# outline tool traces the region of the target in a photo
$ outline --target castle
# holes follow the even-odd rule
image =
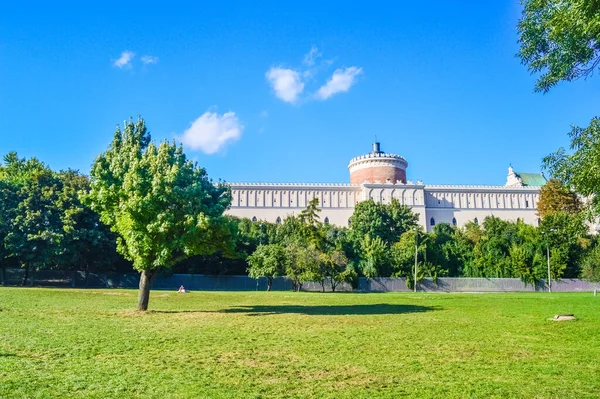
[[[341,226],[348,226],[357,202],[372,199],[377,202],[388,203],[394,198],[402,204],[410,207],[419,217],[419,222],[425,231],[431,231],[437,223],[447,223],[459,227],[470,221],[481,222],[489,215],[512,221],[519,219],[536,226],[539,222],[536,206],[539,196],[539,188],[547,181],[542,174],[517,173],[509,166],[506,185],[501,186],[451,185],[425,185],[421,181],[413,182],[406,179],[407,160],[400,155],[382,152],[376,141],[371,152],[351,159],[348,166],[350,177],[350,184],[230,183],[232,194],[232,205],[226,214],[258,221],[262,220],[280,224],[286,216],[299,214],[314,197],[318,198],[323,222]]]

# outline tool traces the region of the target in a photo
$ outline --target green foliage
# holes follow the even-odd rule
[[[356,206],[353,214],[350,219],[352,234],[355,241],[362,241],[366,235],[372,238],[379,238],[388,246],[398,241],[402,233],[415,228],[418,222],[418,215],[414,214],[410,207],[400,204],[398,200],[394,199],[388,204],[379,203],[370,198],[370,200],[359,202]]]
[[[9,153],[4,159],[4,163],[2,175],[5,180],[5,193],[8,197],[8,207],[5,211],[5,215],[9,217],[9,230],[4,239],[4,244],[8,256],[15,258],[26,271],[23,284],[26,284],[29,270],[37,270],[42,268],[55,266],[60,253],[63,228],[61,221],[62,211],[59,202],[59,198],[62,187],[60,179],[45,165],[34,158],[27,160],[18,158],[17,153]]]
[[[326,280],[328,280],[333,292],[334,292],[339,285],[343,283],[352,283],[358,276],[356,272],[343,251],[339,250],[335,250],[329,253],[324,253],[321,255],[322,259],[321,263],[323,276],[326,278],[322,280],[323,288],[323,292],[325,289],[324,285]]]
[[[573,188],[578,193],[585,197],[589,197],[590,212],[594,215],[600,215],[600,196],[598,190],[600,186],[600,119],[596,117],[591,120],[589,126],[582,128],[574,125],[569,135],[571,142],[570,148],[574,152],[568,155],[564,148],[562,148],[550,155],[544,158],[544,166],[549,169],[552,175],[564,182],[565,186]]]
[[[271,291],[272,281],[274,277],[284,275],[287,261],[284,248],[277,244],[268,244],[266,245],[259,245],[254,253],[248,257],[248,265],[249,263],[248,273],[249,277],[257,279],[263,277],[267,278],[268,283],[267,287],[267,291]]]
[[[368,278],[372,278],[382,276],[389,275],[389,260],[388,247],[381,237],[377,237],[371,238],[371,236],[367,235],[360,241],[360,247],[362,251],[362,256],[359,264],[363,275]]]
[[[285,274],[292,282],[295,291],[300,291],[304,282],[309,281],[320,281],[322,276],[320,272],[321,264],[322,260],[320,251],[314,247],[306,247],[295,244],[291,244],[285,248],[287,259]]]
[[[118,251],[134,263],[134,269],[154,271],[160,268],[169,268],[181,260],[193,255],[211,253],[230,245],[231,229],[223,215],[231,200],[229,189],[224,184],[215,185],[208,178],[206,171],[187,159],[181,147],[165,141],[157,145],[152,142],[143,119],[138,119],[135,123],[131,121],[125,124],[123,131],[116,129],[112,143],[107,151],[99,155],[93,166],[91,174],[91,189],[88,199],[92,209],[99,213],[102,222],[110,226],[112,231],[119,235]]]
[[[119,262],[120,258],[116,253],[115,236],[105,224],[101,222],[98,214],[91,210],[91,208],[83,203],[82,199],[90,190],[89,178],[75,171],[69,170],[62,172],[58,175],[62,183],[62,190],[59,194],[59,206],[63,211],[61,215],[62,229],[62,238],[59,256],[62,269],[83,270],[87,273],[101,270],[105,271],[110,270]]]
[[[583,77],[591,76],[600,63],[600,4],[595,0],[524,0],[522,16],[518,24],[520,50],[518,55],[522,61],[532,73],[542,73],[536,83],[535,90],[546,92],[561,81],[570,81]]]
[[[551,269],[552,278],[559,279],[564,276],[573,277],[579,276],[580,272],[580,263],[584,255],[586,249],[590,244],[590,240],[588,237],[588,228],[584,220],[583,215],[572,215],[562,212],[555,212],[545,217],[541,222],[539,227],[539,231],[543,238],[544,243],[550,245],[551,251]]]
[[[582,277],[587,280],[596,282],[600,281],[600,245],[596,245],[585,257],[582,264]]]

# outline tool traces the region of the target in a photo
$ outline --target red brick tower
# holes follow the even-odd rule
[[[373,151],[368,154],[353,158],[350,162],[348,166],[350,173],[350,184],[357,185],[367,182],[372,183],[390,183],[394,184],[398,182],[406,183],[406,169],[408,165],[407,161],[400,155],[387,153],[380,151],[380,143],[376,141],[373,145]]]

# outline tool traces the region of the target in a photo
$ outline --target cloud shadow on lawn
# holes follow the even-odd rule
[[[220,311],[224,313],[246,313],[250,316],[282,314],[326,315],[386,315],[397,314],[418,313],[439,310],[441,309],[437,307],[433,307],[414,305],[392,304],[370,304],[366,305],[340,305],[324,306],[286,305],[264,306],[260,305],[256,306],[242,306],[227,309]]]

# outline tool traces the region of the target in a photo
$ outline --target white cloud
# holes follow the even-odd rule
[[[304,89],[304,84],[301,80],[300,73],[294,70],[277,67],[272,67],[266,72],[266,77],[275,92],[276,96],[284,101],[291,103],[295,102]]]
[[[159,58],[155,56],[145,55],[146,56],[142,56],[141,59],[142,63],[146,65],[149,64],[154,64],[158,63]]]
[[[260,112],[260,117],[263,118],[267,118],[269,116],[268,111],[264,110]]]
[[[317,47],[313,46],[312,46],[310,50],[304,57],[303,63],[309,66],[313,66],[315,63],[316,59],[320,57],[323,54],[319,52]]]
[[[319,88],[316,94],[317,98],[324,100],[340,92],[347,92],[356,82],[356,77],[362,73],[362,68],[353,66],[343,69],[337,69],[333,74],[326,84]]]
[[[218,152],[231,142],[237,141],[241,136],[244,126],[240,124],[239,120],[234,112],[228,112],[221,115],[215,112],[207,111],[193,122],[189,128],[179,137],[183,144],[193,150],[200,150],[207,154],[212,154]]]
[[[135,53],[126,50],[122,52],[120,58],[119,58],[115,61],[114,61],[113,65],[121,69],[126,68],[131,68],[131,62],[134,57],[135,57]]]

